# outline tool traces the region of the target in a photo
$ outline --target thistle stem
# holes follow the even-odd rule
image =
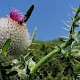
[[[37,71],[40,66],[48,60],[54,55],[57,53],[61,52],[61,48],[63,48],[63,49],[69,46],[73,41],[73,39],[70,39],[70,40],[66,42],[59,47],[58,47],[47,55],[40,60],[33,68],[30,73],[33,74]]]
[[[55,49],[44,57],[34,66],[30,73],[33,74],[35,73],[42,64],[48,60],[54,55],[57,53],[61,52],[61,49],[65,49],[66,48],[70,45],[71,45],[74,40],[76,40],[71,36],[74,35],[74,30],[76,26],[75,27],[75,23],[79,20],[80,20],[80,16],[78,16],[78,14],[80,11],[80,5],[79,8],[78,8],[76,13],[72,21],[70,32],[70,37],[68,41],[64,43],[60,46]]]
[[[54,50],[44,57],[35,65],[30,73],[33,74],[34,74],[41,65],[48,60],[54,55],[60,51],[60,49],[56,49]]]

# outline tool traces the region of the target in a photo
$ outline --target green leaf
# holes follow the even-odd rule
[[[37,28],[35,26],[35,28],[32,35],[31,40],[31,42],[33,42],[36,34]]]
[[[11,39],[8,39],[5,43],[2,49],[2,52],[1,52],[5,57],[7,53],[7,51],[8,47],[9,48],[11,41]]]
[[[32,4],[24,16],[24,22],[27,22],[28,18],[29,19],[34,8],[34,4]]]
[[[25,59],[23,55],[21,55],[20,58],[21,63],[24,68],[25,66]]]

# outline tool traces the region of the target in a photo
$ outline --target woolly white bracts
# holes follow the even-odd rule
[[[29,35],[29,34],[26,28],[26,24],[24,23],[20,24],[16,21],[14,21],[11,17],[8,17],[4,18],[0,18],[0,47],[1,49],[8,38],[11,38],[12,41],[8,51],[9,54],[13,54],[13,55],[26,53],[26,49],[31,45],[31,41]]]

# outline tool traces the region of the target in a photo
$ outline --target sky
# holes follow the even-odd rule
[[[69,14],[72,15],[73,15],[72,12],[71,5],[75,8],[77,8],[79,6],[80,2],[80,0],[0,0],[0,17],[6,17],[7,14],[8,16],[12,8],[15,8],[22,12],[24,15],[28,9],[33,2],[35,7],[33,12],[26,24],[28,26],[26,26],[29,32],[30,36],[31,36],[35,27],[37,27],[37,31],[36,35],[35,40],[44,40],[42,41],[53,40],[59,38],[60,36],[64,36],[68,34],[66,30],[63,29],[63,27],[67,28],[63,22],[64,21],[68,21],[69,19]]]

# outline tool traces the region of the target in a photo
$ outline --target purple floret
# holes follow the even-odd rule
[[[24,21],[24,15],[22,13],[15,9],[12,9],[11,13],[10,11],[10,18],[14,19],[13,20],[18,22],[19,23],[23,23]]]

